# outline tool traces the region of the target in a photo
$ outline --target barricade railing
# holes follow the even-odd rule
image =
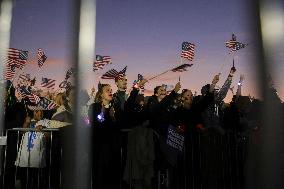
[[[51,188],[52,182],[52,166],[54,158],[53,157],[54,150],[53,147],[54,133],[59,131],[59,129],[47,128],[43,129],[39,132],[32,128],[13,128],[6,131],[7,142],[4,148],[4,160],[3,165],[2,184],[2,188],[10,187],[13,185],[17,186],[20,183],[26,185],[21,188],[28,188],[30,184],[33,185],[37,184],[36,188],[42,188],[44,183],[46,186],[45,187]],[[62,147],[55,149],[60,151],[56,154],[60,154],[59,161],[62,157]],[[59,186],[61,186],[61,171],[59,167]],[[13,173],[14,178],[12,179],[10,173]],[[37,173],[37,182],[34,177]],[[19,176],[19,169],[23,170],[22,171]],[[9,175],[5,174],[9,171]],[[15,147],[17,149],[11,149]]]
[[[247,154],[247,146],[249,142],[249,136],[238,136],[238,134],[234,132],[228,132],[225,134],[218,134],[209,132],[207,133],[191,133],[186,139],[183,152],[179,161],[180,167],[175,170],[181,172],[178,174],[171,174],[167,171],[163,177],[159,175],[155,175],[156,179],[159,183],[154,185],[159,189],[164,188],[189,188],[196,189],[207,188],[208,185],[214,185],[218,188],[238,189],[242,187],[244,183],[243,177],[245,159]],[[46,160],[48,160],[45,169],[47,175],[44,179],[48,188],[50,188],[52,183],[53,155],[58,155],[57,160],[61,160],[62,156],[62,148],[57,146],[54,150],[54,133],[58,133],[59,129],[44,129],[39,132],[31,128],[16,128],[7,130],[7,144],[4,148],[4,157],[2,181],[2,188],[5,188],[7,179],[5,179],[7,169],[11,169],[12,163],[15,169],[14,173],[14,183],[17,182],[18,171],[21,159],[20,157],[25,133],[45,133],[44,137],[48,138],[46,145]],[[127,152],[127,143],[122,145],[120,151],[121,158],[120,163],[121,170],[120,179],[120,188],[125,188],[125,184],[123,184],[123,174],[125,169],[124,165]],[[25,166],[26,176],[26,187],[28,187],[29,182],[29,169],[35,168],[29,165]],[[124,129],[120,131],[125,138],[133,129]],[[130,179],[127,188],[133,188],[131,168],[132,164],[130,164]],[[8,151],[18,155],[13,159],[14,163],[9,159]],[[41,185],[40,171],[38,171],[37,183],[39,189]],[[14,145],[15,149],[10,149],[14,146],[9,146],[12,137],[16,138]],[[61,186],[61,171],[60,167],[55,171],[59,171],[59,186]],[[175,180],[176,187],[172,185],[172,180]],[[184,178],[172,178],[179,176]],[[56,135],[56,137],[60,137],[60,135]]]

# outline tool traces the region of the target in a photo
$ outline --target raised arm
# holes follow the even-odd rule
[[[218,106],[221,103],[226,96],[230,87],[230,86],[232,82],[233,76],[236,70],[235,67],[232,67],[228,76],[225,82],[219,92],[215,100],[215,102]]]
[[[241,89],[244,78],[244,75],[242,75],[241,74],[240,79],[238,83],[238,86],[236,94],[236,101],[241,95]]]

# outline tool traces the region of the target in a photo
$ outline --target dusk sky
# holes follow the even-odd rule
[[[180,59],[181,45],[184,40],[196,44],[196,53],[192,63],[183,59],[183,63],[191,63],[195,64],[186,72],[180,73],[169,73],[149,82],[145,88],[152,91],[154,86],[162,84],[174,85],[178,80],[180,74],[181,78],[182,88],[188,88],[199,93],[203,85],[211,82],[215,74],[222,72],[219,84],[220,88],[228,74],[234,57],[237,71],[233,83],[236,89],[240,74],[244,74],[243,95],[259,96],[256,89],[255,47],[256,43],[253,39],[248,14],[249,9],[246,0],[220,0],[216,1],[184,0],[97,0],[96,27],[96,54],[112,56],[113,64],[107,66],[102,70],[95,73],[91,70],[87,77],[94,82],[88,82],[88,87],[97,86],[98,78],[105,72],[112,68],[120,70],[128,65],[127,74],[130,88],[138,73],[142,74],[147,78],[179,65]],[[48,1],[40,0],[19,0],[14,4],[12,26],[11,47],[30,51],[29,62],[24,71],[31,74],[37,76],[37,85],[40,85],[41,76],[57,80],[57,87],[64,78],[67,69],[71,67],[70,62],[72,35],[70,28],[72,23],[71,0],[52,0]],[[283,54],[284,42],[280,45],[279,52],[275,52],[278,62],[275,73],[275,84],[280,96],[284,97],[284,87],[280,88],[280,83],[284,78],[281,74],[284,70],[282,63],[284,58]],[[230,55],[228,50],[225,46],[225,42],[231,38],[233,32],[237,37],[237,41],[250,44],[245,48],[240,50]],[[48,57],[47,61],[40,72],[36,64],[36,52],[38,48],[42,48]],[[108,80],[101,80],[102,83],[115,83]],[[226,101],[231,99],[232,95],[229,91]]]

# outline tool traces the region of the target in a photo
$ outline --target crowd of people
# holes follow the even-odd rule
[[[247,150],[247,146],[250,142],[257,146],[262,127],[260,112],[263,103],[257,99],[253,99],[241,95],[242,77],[239,82],[237,91],[229,105],[223,101],[229,91],[236,69],[232,67],[222,87],[217,90],[216,88],[220,75],[215,75],[212,82],[202,87],[201,95],[195,96],[190,89],[183,89],[179,81],[171,92],[167,91],[164,85],[156,86],[153,95],[148,97],[144,96],[141,90],[149,81],[143,79],[133,85],[130,95],[126,93],[128,83],[126,75],[120,76],[114,79],[118,90],[114,93],[111,85],[99,83],[97,91],[89,95],[86,91],[82,92],[85,99],[80,111],[84,125],[92,130],[92,140],[91,144],[93,155],[92,168],[92,180],[93,188],[127,188],[132,187],[136,189],[167,188],[222,188],[227,186],[233,188],[243,188],[244,184]],[[53,188],[59,188],[60,152],[54,153],[52,157],[48,153],[48,141],[50,141],[50,133],[40,131],[45,128],[64,128],[73,126],[74,112],[73,108],[75,103],[74,86],[68,86],[65,90],[53,95],[48,92],[45,96],[38,94],[42,98],[46,98],[53,101],[56,105],[51,109],[41,107],[29,102],[28,97],[20,98],[12,83],[8,81],[5,86],[4,103],[5,107],[4,116],[5,120],[4,131],[15,128],[35,128],[36,132],[27,132],[22,135],[21,144],[16,140],[16,135],[11,133],[8,137],[7,146],[7,155],[5,165],[5,188],[15,188],[15,167],[20,167],[17,176],[23,186],[29,182],[35,189],[38,185],[34,175],[43,170],[43,175],[47,174],[49,166],[58,167],[54,170],[53,178]],[[274,88],[270,86],[270,91],[279,105],[281,105],[281,101]],[[59,151],[60,141],[55,138],[55,150]],[[41,188],[47,187],[46,176],[41,182]],[[25,172],[28,166],[31,171],[29,180]],[[52,158],[57,163],[50,165],[47,158]],[[30,152],[25,158],[24,151]],[[0,154],[5,154],[3,149]],[[37,152],[32,154],[33,149]]]

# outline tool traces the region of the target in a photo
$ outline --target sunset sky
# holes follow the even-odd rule
[[[147,78],[174,67],[181,63],[180,56],[182,42],[187,41],[196,44],[196,52],[194,60],[189,62],[183,59],[183,63],[191,63],[195,64],[188,71],[180,74],[176,73],[170,73],[151,81],[146,85],[146,89],[150,91],[157,85],[163,84],[174,85],[181,75],[182,88],[190,88],[199,94],[202,86],[212,81],[214,75],[221,72],[221,78],[218,85],[221,87],[228,74],[234,57],[237,71],[233,83],[236,89],[240,74],[244,74],[243,95],[259,96],[256,91],[256,59],[255,48],[256,43],[253,39],[248,14],[249,9],[245,0],[224,0],[214,1],[184,0],[97,0],[96,27],[96,54],[112,56],[113,64],[107,66],[102,70],[95,73],[91,70],[87,76],[92,81],[87,84],[90,88],[97,85],[98,79],[103,73],[112,68],[120,70],[128,65],[127,74],[130,88],[138,73],[142,74]],[[64,78],[67,69],[71,67],[70,63],[72,38],[72,34],[70,29],[72,21],[71,0],[52,0],[48,1],[40,0],[19,0],[14,3],[11,39],[11,47],[30,51],[29,62],[24,71],[38,78],[37,85],[40,85],[41,76],[57,80],[57,87]],[[275,84],[280,96],[284,97],[284,87],[280,85],[280,81],[284,81],[284,76],[280,73],[284,72],[283,60],[284,38],[279,47],[279,52],[275,52],[275,56],[278,61],[274,74]],[[232,32],[236,35],[238,41],[250,44],[245,48],[233,54],[228,54],[229,50],[225,47],[225,42],[231,38]],[[49,58],[40,71],[36,64],[36,50],[41,47]],[[102,83],[115,83],[108,80],[101,80]],[[226,101],[231,99],[232,95],[229,91]]]

